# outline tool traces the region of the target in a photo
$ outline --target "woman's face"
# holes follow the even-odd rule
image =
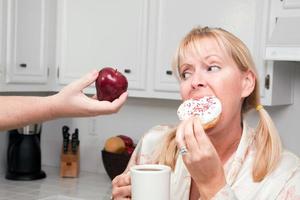
[[[236,120],[240,120],[240,116],[242,99],[247,96],[253,91],[253,87],[249,89],[249,82],[248,78],[254,78],[252,73],[240,71],[237,65],[229,55],[220,48],[217,42],[214,39],[202,38],[198,44],[199,46],[197,54],[193,51],[186,51],[185,57],[180,58],[179,70],[180,78],[180,91],[183,100],[192,99],[198,99],[204,96],[213,95],[219,98],[222,104],[222,113],[221,118],[226,119],[226,121],[233,120],[238,117]]]

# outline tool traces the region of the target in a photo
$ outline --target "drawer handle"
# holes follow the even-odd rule
[[[268,75],[270,74],[266,75],[265,80],[265,88],[269,90],[270,88],[270,75]]]
[[[27,67],[27,64],[26,63],[22,63],[18,66],[25,68]]]
[[[124,72],[129,74],[130,72],[131,74],[131,70],[129,69],[125,69]]]
[[[170,70],[167,70],[166,73],[168,75],[172,75],[174,73]]]

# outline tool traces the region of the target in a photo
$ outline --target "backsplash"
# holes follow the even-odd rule
[[[41,143],[42,153],[42,163],[53,166],[59,165],[59,161],[63,138],[62,135],[62,126],[66,125],[70,127],[70,133],[74,132],[75,128],[79,128],[80,150],[80,158],[81,162],[80,169],[93,172],[103,172],[104,170],[101,157],[101,151],[104,146],[105,140],[109,137],[122,134],[127,135],[134,139],[136,143],[140,137],[149,129],[154,126],[160,124],[176,124],[178,121],[176,113],[180,101],[147,99],[139,98],[129,98],[125,105],[118,114],[86,118],[78,118],[55,120],[43,124],[43,130]]]

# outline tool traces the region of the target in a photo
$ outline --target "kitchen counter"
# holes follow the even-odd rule
[[[14,181],[5,179],[5,175],[3,173],[0,179],[0,200],[106,200],[110,199],[111,189],[111,182],[109,178],[105,173],[101,174],[97,173],[84,172],[80,171],[79,178],[61,178],[59,175],[59,168],[46,166],[43,166],[42,168],[48,176],[44,179],[29,181]]]

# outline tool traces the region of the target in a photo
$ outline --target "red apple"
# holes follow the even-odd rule
[[[126,91],[128,86],[128,82],[125,76],[116,69],[109,67],[105,67],[99,71],[98,77],[96,80],[95,84],[97,92],[97,97],[100,101],[104,100],[112,102],[113,100],[117,99],[120,95]]]
[[[121,138],[125,144],[126,147],[130,147],[134,146],[134,144],[133,140],[129,137],[125,135],[118,135],[117,137]]]
[[[127,154],[131,155],[133,152],[135,148],[136,147],[131,146],[127,146],[125,149],[125,152],[127,152]]]

